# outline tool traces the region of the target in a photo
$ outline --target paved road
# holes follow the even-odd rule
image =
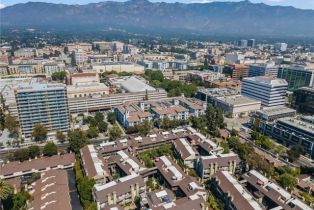
[[[80,202],[78,192],[77,192],[75,176],[73,169],[69,169],[68,171],[67,169],[68,177],[68,186],[69,186],[71,202],[72,210],[83,210],[83,208]]]

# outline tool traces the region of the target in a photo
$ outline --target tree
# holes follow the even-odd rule
[[[29,155],[29,150],[25,148],[23,149],[21,149],[14,151],[13,155],[14,159],[14,160],[23,161],[28,160],[30,156]]]
[[[145,121],[137,126],[138,130],[140,133],[140,134],[145,135],[147,135],[151,129],[151,123],[147,120],[145,120]]]
[[[86,135],[86,133],[81,130],[77,129],[76,129],[72,131],[69,131],[68,133],[69,145],[69,149],[76,153],[79,153],[79,150],[83,147],[89,143],[88,139]]]
[[[6,200],[9,196],[13,194],[13,190],[12,186],[5,182],[3,181],[5,180],[0,179],[0,202]]]
[[[32,137],[33,137],[35,141],[42,141],[46,139],[47,137],[48,129],[42,125],[40,124],[35,124],[34,129],[33,127]]]
[[[118,125],[113,125],[113,126],[109,131],[109,139],[110,141],[114,141],[119,138],[121,137],[122,133],[122,132],[119,127]]]
[[[294,161],[298,159],[304,152],[303,148],[299,145],[296,145],[292,147],[287,153],[290,160],[290,161]]]
[[[208,61],[209,60],[205,59],[204,64],[204,69],[208,69],[209,65],[208,66]]]
[[[60,141],[62,144],[65,140],[66,136],[59,130],[57,130],[56,133],[56,139]]]
[[[224,149],[223,153],[226,154],[230,152],[229,146],[227,142],[226,141],[222,141],[220,144],[220,146]]]
[[[58,154],[58,150],[57,145],[56,145],[52,142],[50,142],[46,144],[43,149],[43,155],[46,156],[51,156],[56,155]]]
[[[81,199],[85,201],[91,201],[93,200],[92,195],[92,188],[94,187],[95,183],[95,181],[94,180],[87,177],[81,177],[77,182],[78,191]]]
[[[64,80],[67,74],[67,72],[65,71],[62,71],[58,72],[54,72],[51,76],[52,80],[56,81],[60,81]]]
[[[107,118],[108,122],[112,123],[110,124],[115,124],[116,120],[116,117],[114,112],[110,112],[107,114]]]
[[[34,158],[40,156],[40,150],[39,146],[35,145],[31,145],[33,146],[29,146],[28,149],[28,154],[30,158]]]
[[[103,121],[102,121],[98,123],[98,131],[102,133],[105,133],[107,131],[108,127],[108,123],[107,123]]]
[[[95,127],[90,127],[87,131],[86,133],[88,138],[96,138],[98,135],[98,129]]]
[[[0,108],[0,130],[4,130],[5,126],[5,116],[2,108]]]
[[[104,115],[100,112],[96,112],[94,119],[95,119],[97,123],[98,123],[104,120]]]
[[[17,134],[18,132],[18,123],[15,117],[11,116],[12,115],[7,115],[5,119],[5,126],[9,131],[12,134]]]
[[[208,105],[206,111],[205,110],[206,122],[207,122],[206,124],[209,135],[210,134],[214,136],[220,135],[219,134],[218,128],[220,128],[224,121],[223,116],[220,110],[219,110],[215,108],[211,105]]]
[[[283,173],[285,174],[280,175],[278,181],[282,186],[288,188],[289,190],[293,190],[295,187],[297,183],[297,182],[296,178],[292,175],[287,173]]]
[[[238,136],[239,132],[239,131],[233,128],[232,127],[231,136]]]

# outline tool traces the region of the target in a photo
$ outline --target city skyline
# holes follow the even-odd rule
[[[298,8],[305,9],[314,9],[314,0],[249,0],[253,3],[264,3],[270,5],[291,6]],[[39,2],[59,3],[70,4],[84,4],[102,2],[101,0],[69,0],[65,2],[66,1],[60,0],[40,0]],[[176,2],[187,3],[204,3],[215,2],[216,0],[160,0],[149,0],[152,2],[165,2],[172,3]],[[0,8],[20,3],[25,3],[30,1],[28,0],[2,0],[0,4]],[[224,1],[225,2],[227,1],[238,2],[242,0],[217,0],[220,1]],[[122,0],[113,0],[116,1],[124,1]]]

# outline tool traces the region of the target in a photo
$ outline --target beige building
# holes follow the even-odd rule
[[[102,83],[91,82],[88,82],[84,83],[78,83],[75,85],[68,85],[67,88],[67,94],[68,98],[72,98],[85,97],[99,95],[105,95],[109,94],[109,89],[106,85]]]
[[[116,73],[123,72],[137,73],[139,74],[144,73],[144,66],[139,65],[137,64],[126,62],[115,62],[117,63],[112,63],[96,64],[92,65],[92,69],[96,71],[98,72],[96,73],[101,73],[113,71],[118,72]]]

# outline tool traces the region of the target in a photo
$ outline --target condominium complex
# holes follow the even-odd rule
[[[243,95],[261,101],[263,106],[267,106],[267,107],[284,105],[285,101],[285,97],[288,86],[288,83],[283,79],[277,79],[272,77],[260,76],[259,77],[245,78],[243,81],[241,93]]]
[[[66,89],[65,85],[59,84],[49,84],[33,79],[29,85],[22,85],[15,91],[15,95],[17,106],[20,125],[23,138],[30,138],[32,135],[33,129],[36,124],[41,124],[48,129],[48,135],[53,134],[58,130],[63,132],[67,132],[70,128],[68,107]]]

